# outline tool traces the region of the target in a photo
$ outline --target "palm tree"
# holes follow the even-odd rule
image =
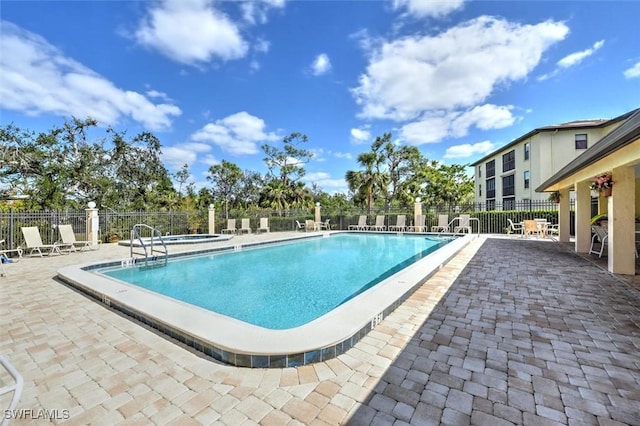
[[[367,207],[371,212],[374,202],[374,196],[376,192],[384,192],[386,179],[385,174],[379,171],[380,158],[376,152],[367,152],[359,155],[357,161],[365,169],[362,171],[347,171],[345,178],[351,191],[355,193],[360,200],[364,200]]]

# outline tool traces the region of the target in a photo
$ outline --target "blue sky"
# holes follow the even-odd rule
[[[345,171],[358,169],[357,155],[368,150],[375,137],[391,131],[395,143],[417,145],[427,159],[466,165],[535,128],[580,119],[611,118],[640,106],[640,45],[637,32],[640,1],[462,1],[404,0],[382,1],[230,1],[180,0],[170,1],[2,1],[0,5],[0,124],[45,131],[71,117],[92,117],[131,136],[149,130],[161,140],[165,165],[174,173],[186,162],[198,187],[206,184],[206,170],[223,159],[265,174],[261,144],[280,145],[282,137],[296,131],[308,135],[314,157],[306,166],[308,183],[314,182],[327,192],[346,192]]]

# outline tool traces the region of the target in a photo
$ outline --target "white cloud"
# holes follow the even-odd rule
[[[444,158],[464,158],[479,154],[482,155],[489,153],[495,149],[495,145],[488,141],[484,141],[473,144],[465,144],[452,146],[447,149],[445,153]]]
[[[181,169],[184,164],[188,164],[190,167],[197,163],[200,156],[211,151],[211,146],[204,143],[188,142],[190,143],[184,143],[162,148],[162,157],[164,162],[169,165],[172,169],[177,170]]]
[[[331,63],[329,57],[324,52],[316,57],[311,65],[311,71],[313,75],[317,76],[325,74],[331,70]]]
[[[385,42],[372,52],[366,72],[359,77],[359,87],[352,89],[352,93],[361,108],[360,117],[372,119],[390,119],[398,121],[412,120],[429,111],[450,110],[472,107],[486,100],[498,86],[525,78],[538,65],[545,50],[568,34],[568,27],[562,23],[548,21],[533,25],[523,25],[485,16],[464,23],[434,36],[411,36]]]
[[[639,78],[640,76],[640,62],[637,62],[635,65],[628,69],[624,71],[624,77],[628,79],[635,78]]]
[[[353,155],[351,153],[336,152],[333,154],[336,158],[343,159],[353,159]]]
[[[364,144],[370,139],[371,135],[370,131],[366,128],[352,128],[350,132],[351,138],[352,143],[357,144]]]
[[[265,133],[265,125],[264,121],[243,111],[208,124],[191,136],[192,140],[196,141],[213,143],[217,145],[226,152],[236,155],[254,154],[258,152],[258,143],[277,140],[280,138],[274,133]]]
[[[271,43],[268,41],[261,38],[258,38],[255,43],[254,42],[253,48],[256,52],[263,53],[268,53]]]
[[[321,188],[328,193],[345,192],[348,190],[348,185],[344,179],[338,179],[332,178],[330,174],[325,172],[316,172],[312,173],[308,173],[304,176],[303,180],[309,183],[315,183]]]
[[[563,71],[578,64],[588,57],[592,55],[604,45],[604,40],[601,40],[594,43],[592,47],[579,52],[575,52],[564,57],[557,62],[557,66],[552,72],[544,74],[538,77],[538,80],[541,81],[547,80],[554,77]]]
[[[446,138],[459,138],[467,135],[471,126],[484,130],[503,128],[511,125],[517,120],[511,113],[512,106],[498,106],[490,104],[484,104],[462,112],[450,111],[433,111],[425,113],[418,119],[401,127],[400,132],[400,138],[410,144],[417,145],[428,143],[436,143]]]
[[[2,21],[0,27],[0,73],[2,80],[0,87],[0,107],[23,112],[29,115],[52,114],[64,117],[74,116],[94,118],[103,124],[114,125],[126,117],[135,120],[150,130],[162,130],[171,127],[172,117],[181,115],[181,109],[170,103],[153,103],[149,98],[154,97],[161,92],[151,93],[148,97],[136,92],[119,88],[102,76],[69,57],[40,36],[25,30],[7,21]]]
[[[263,24],[267,22],[267,14],[270,9],[277,8],[283,8],[285,4],[285,0],[247,0],[241,2],[240,6],[243,14],[243,18],[248,22],[252,24],[259,23]]]
[[[409,14],[419,18],[426,17],[437,17],[444,16],[462,7],[465,0],[393,0],[394,9],[406,8]]]
[[[140,22],[139,27],[135,32],[135,39],[142,45],[158,51],[169,58],[180,63],[195,65],[209,62],[216,58],[227,60],[237,59],[245,56],[248,49],[247,42],[242,38],[238,26],[234,23],[223,13],[213,7],[211,0],[190,0],[186,1],[164,0],[150,8],[147,16]]]
[[[557,63],[560,68],[568,68],[578,64],[588,57],[592,55],[604,45],[604,39],[594,43],[593,48],[589,48],[579,52],[576,52],[566,56],[560,60]]]

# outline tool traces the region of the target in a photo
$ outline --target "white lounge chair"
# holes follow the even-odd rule
[[[229,233],[235,233],[237,232],[236,225],[236,219],[227,219],[227,227],[221,230],[222,234]]]
[[[331,229],[330,224],[330,219],[327,219],[323,222],[319,222],[318,225],[319,229],[322,230],[329,230]]]
[[[248,218],[245,218],[241,219],[241,227],[236,231],[241,234],[244,233],[251,234],[250,219]]]
[[[49,251],[45,254],[51,255],[55,253],[62,254],[61,248],[70,246],[68,245],[56,243],[52,244],[43,244],[38,227],[22,227],[21,229],[25,242],[25,249],[29,250],[28,254],[31,255],[36,251],[42,258],[43,254],[42,250]]]
[[[422,232],[426,230],[425,221],[427,216],[423,215],[418,215],[415,220],[415,224],[411,226],[408,226],[407,229],[410,232]]]
[[[385,221],[385,216],[383,215],[377,215],[375,225],[372,225],[368,227],[369,230],[380,231],[384,231],[386,230]]]
[[[360,215],[358,220],[358,224],[356,225],[350,225],[348,226],[348,230],[365,230],[368,228],[367,221],[367,216],[365,215]]]
[[[296,221],[297,228],[295,228],[299,231],[301,231],[305,230],[306,226],[305,223],[301,223],[300,221],[296,220],[295,223]]]
[[[601,257],[604,251],[604,247],[608,245],[608,231],[605,227],[601,226],[592,226],[591,228],[594,234],[591,240],[591,246],[590,244],[589,254],[598,254],[598,257]],[[600,243],[599,250],[594,247],[597,238]]]
[[[388,231],[402,231],[406,230],[406,215],[398,215],[396,218],[396,224],[394,225],[389,225],[388,229],[390,230]]]
[[[522,224],[520,223],[516,225],[511,219],[507,219],[509,226],[509,230],[512,232],[516,234],[520,234],[520,236],[524,236],[524,228]]]
[[[256,230],[256,233],[259,233],[263,231],[268,233],[269,232],[270,232],[268,220],[268,218],[264,217],[265,218],[260,218],[260,222],[259,226]]]
[[[458,225],[454,227],[453,233],[462,233],[466,232],[470,234],[472,233],[472,229],[470,223],[470,215],[466,214],[468,215],[460,215],[460,216],[456,218],[458,222]]]
[[[442,215],[442,214],[438,216],[438,224],[431,227],[431,232],[449,232],[448,215]]]
[[[76,246],[80,247],[81,252],[86,248],[89,249],[93,249],[90,241],[76,240],[75,234],[73,230],[72,225],[68,224],[66,225],[58,225],[58,228],[63,245],[64,244],[68,244],[70,251],[76,251]]]

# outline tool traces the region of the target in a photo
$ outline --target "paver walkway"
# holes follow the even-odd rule
[[[53,279],[57,267],[102,258],[125,258],[128,249],[109,245],[96,252],[42,259],[25,259],[8,267],[9,277],[0,278],[0,350],[25,377],[25,391],[18,406],[22,417],[14,424],[49,424],[47,420],[27,418],[43,414],[42,410],[53,410],[55,424],[262,424],[266,425],[411,424],[513,424],[640,425],[640,292],[556,243],[488,238],[477,238],[350,351],[336,359],[304,367],[283,369],[244,369],[220,365],[88,299]],[[8,376],[0,374],[0,388]],[[0,401],[6,407],[8,400],[5,395]]]

